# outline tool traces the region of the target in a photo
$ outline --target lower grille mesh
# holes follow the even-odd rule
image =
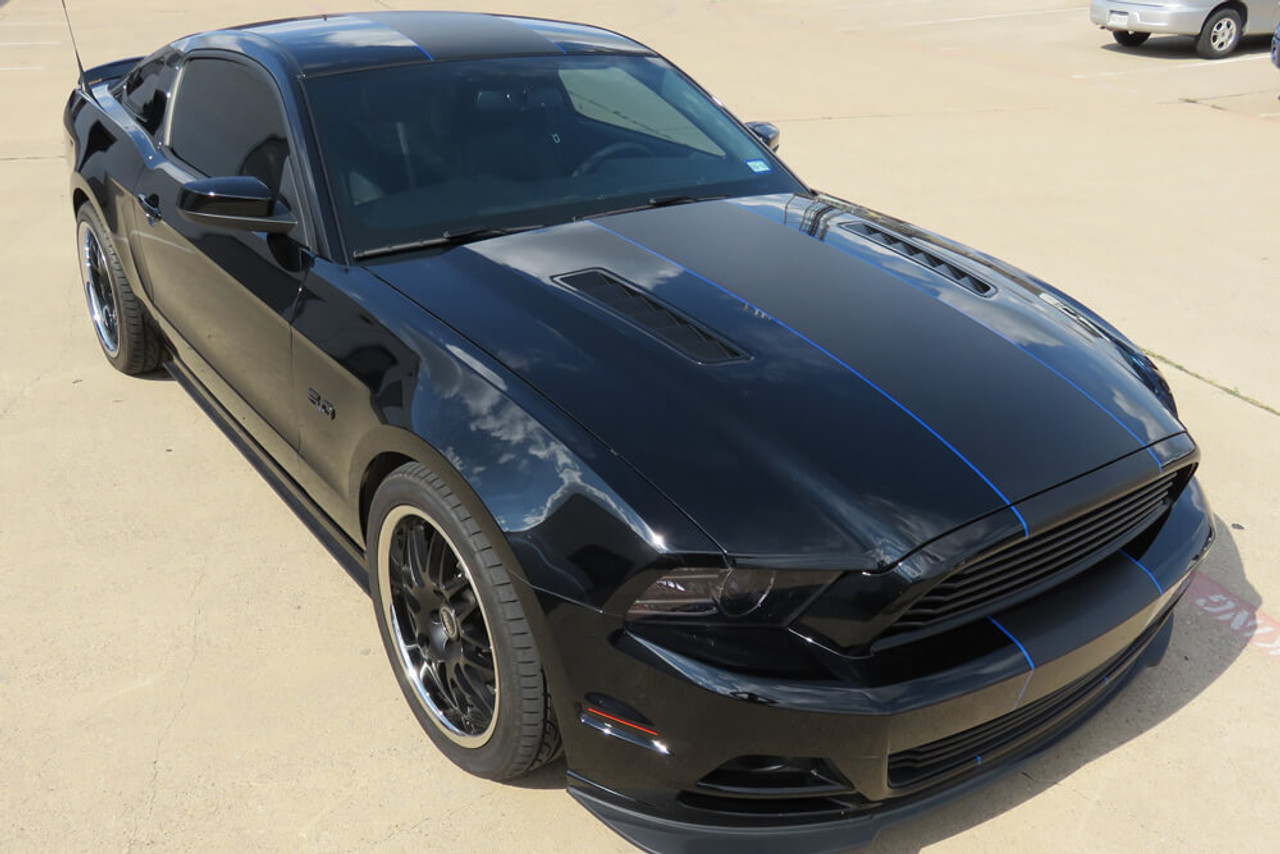
[[[990,758],[1015,745],[1045,738],[1075,718],[1075,714],[1093,706],[1108,695],[1103,694],[1086,702],[1092,693],[1101,686],[1124,675],[1165,621],[1157,620],[1123,653],[1099,670],[1019,709],[951,736],[918,747],[890,754],[888,762],[888,781],[892,788],[910,788],[959,769],[981,764],[983,755]]]

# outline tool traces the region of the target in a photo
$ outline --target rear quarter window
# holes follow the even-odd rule
[[[169,54],[146,60],[129,73],[123,80],[117,98],[126,109],[150,135],[156,135],[163,123],[176,70],[176,55]]]

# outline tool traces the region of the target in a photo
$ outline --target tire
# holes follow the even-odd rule
[[[373,603],[383,644],[399,684],[417,719],[440,751],[461,768],[480,777],[498,780],[517,778],[558,756],[561,743],[537,648],[509,573],[466,506],[438,476],[420,464],[408,463],[393,471],[378,488],[369,511],[368,555]]]
[[[159,335],[142,305],[132,291],[109,233],[91,205],[87,203],[78,208],[76,220],[81,277],[96,336],[106,358],[120,372],[131,375],[153,371],[160,365],[162,349]]]
[[[1150,33],[1143,32],[1113,31],[1113,38],[1119,44],[1126,47],[1137,47],[1142,45],[1148,40]]]
[[[1242,30],[1242,23],[1239,13],[1232,9],[1224,8],[1212,13],[1205,23],[1197,39],[1196,46],[1197,53],[1204,58],[1213,59],[1223,58],[1234,52],[1240,41]]]

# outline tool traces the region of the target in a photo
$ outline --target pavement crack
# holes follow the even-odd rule
[[[7,418],[14,407],[47,375],[60,365],[69,354],[71,343],[73,339],[76,318],[74,312],[68,312],[67,317],[68,321],[63,339],[59,345],[57,353],[36,375],[23,384],[13,396],[0,407],[0,420]],[[68,288],[64,293],[64,297],[74,294],[74,290]]]
[[[968,109],[945,109],[933,111],[896,112],[813,116],[807,116],[787,118],[779,118],[772,120],[778,124],[870,119],[888,119],[1006,113],[1017,113],[1048,110],[1049,106],[1044,105],[1014,107],[981,107]]]
[[[1152,358],[1161,362],[1183,373],[1230,395],[1249,405],[1280,418],[1280,410],[1242,392],[1237,387],[1232,387],[1199,373],[1157,352],[1143,348],[1143,352]]]
[[[151,773],[147,788],[145,813],[140,826],[135,825],[125,846],[126,854],[132,852],[139,839],[151,826],[158,793],[159,774],[163,750],[173,731],[179,718],[186,709],[188,691],[191,681],[194,665],[199,653],[199,632],[202,609],[198,607],[192,617],[190,641],[191,652],[186,664],[184,676],[173,713],[157,738],[151,764]],[[203,567],[191,591],[192,596],[205,577],[205,572]]]

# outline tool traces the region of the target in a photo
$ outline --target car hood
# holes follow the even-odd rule
[[[954,244],[944,244],[894,221],[834,200],[790,195],[697,203],[600,217],[375,265],[370,270],[463,334],[556,404],[657,487],[732,556],[793,566],[885,567],[922,544],[981,516],[1004,511],[1012,529],[1025,528],[1016,503],[1183,430],[1137,369],[1124,341],[1051,292]]]

